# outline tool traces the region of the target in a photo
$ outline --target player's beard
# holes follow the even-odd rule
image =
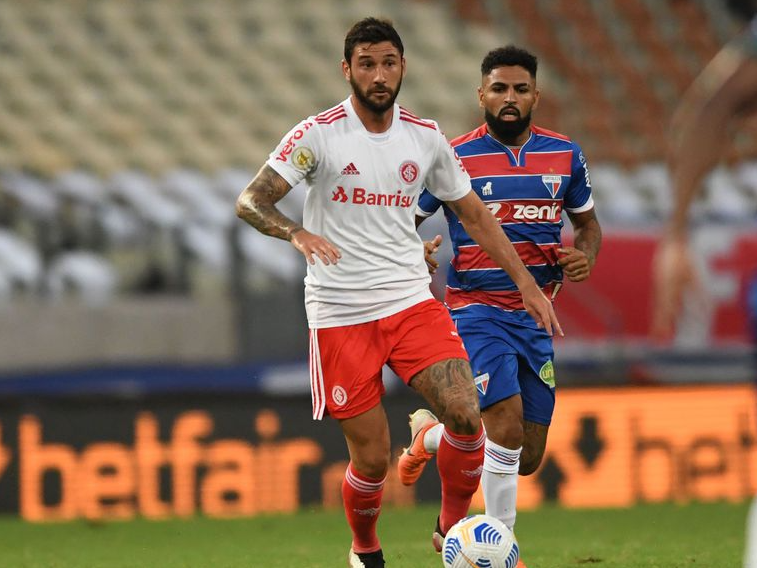
[[[351,76],[350,79],[350,83],[356,97],[360,102],[362,104],[372,112],[376,114],[382,114],[392,108],[399,93],[402,82],[401,77],[395,89],[393,90],[388,87],[383,87],[383,92],[389,93],[389,98],[385,101],[381,103],[375,101],[369,98],[371,93],[376,92],[376,88],[366,91],[362,91]]]
[[[490,131],[494,134],[496,138],[506,144],[514,144],[517,138],[530,126],[532,117],[530,112],[525,116],[521,117],[520,114],[517,119],[506,121],[499,118],[485,109],[485,119]]]

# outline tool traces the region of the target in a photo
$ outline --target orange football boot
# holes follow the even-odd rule
[[[418,409],[409,416],[409,424],[411,431],[411,445],[404,449],[398,460],[398,476],[403,485],[409,486],[414,484],[420,476],[427,462],[435,456],[426,450],[423,443],[425,434],[428,430],[439,423],[437,417],[427,409]]]

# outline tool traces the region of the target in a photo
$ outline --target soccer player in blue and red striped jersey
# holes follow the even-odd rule
[[[478,90],[479,103],[485,114],[485,124],[451,142],[469,174],[474,188],[501,226],[545,295],[554,300],[564,276],[577,283],[589,277],[601,244],[601,230],[594,211],[588,168],[580,147],[565,136],[530,124],[540,98],[536,85],[537,59],[530,52],[512,45],[491,51],[482,62],[482,83]],[[418,223],[442,207],[448,223],[454,256],[449,268],[445,300],[470,357],[487,436],[482,482],[487,514],[500,518],[511,530],[514,526],[518,474],[531,475],[541,463],[554,407],[555,379],[552,338],[525,312],[522,299],[512,279],[471,239],[455,213],[427,191],[422,194],[416,212]],[[410,459],[420,453],[429,459],[433,455],[439,428],[429,412],[422,409],[410,417],[415,442],[400,458],[399,472],[403,482],[418,459]],[[574,247],[561,246],[562,214],[565,210],[574,230]],[[439,235],[429,246],[438,246],[442,240]]]

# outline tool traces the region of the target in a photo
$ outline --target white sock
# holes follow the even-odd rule
[[[439,423],[425,432],[423,441],[425,450],[430,453],[437,453],[444,429],[444,423]]]
[[[744,558],[744,568],[757,568],[757,498],[753,499],[747,521],[746,544]]]
[[[519,462],[522,447],[514,450],[504,447],[486,439],[485,446],[485,453],[481,483],[485,502],[486,514],[495,517],[504,523],[509,529],[513,530],[516,517],[516,511],[517,489]]]

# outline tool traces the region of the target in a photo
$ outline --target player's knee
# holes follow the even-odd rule
[[[487,438],[498,445],[510,448],[518,448],[524,445],[525,439],[525,432],[523,423],[521,418],[521,414],[508,409],[505,401],[501,401],[487,408],[482,412],[487,433]]]
[[[497,422],[492,426],[490,421],[486,422],[487,426],[487,438],[499,445],[509,448],[517,448],[523,446],[524,442],[524,430],[521,422],[517,420],[506,420]]]
[[[353,459],[353,465],[360,474],[373,479],[380,479],[386,476],[390,463],[390,454],[381,454],[363,456],[358,460]]]
[[[481,421],[477,401],[453,400],[448,402],[446,410],[444,413],[443,420],[446,428],[450,429],[453,433],[463,435],[472,435],[478,433],[481,427]]]

